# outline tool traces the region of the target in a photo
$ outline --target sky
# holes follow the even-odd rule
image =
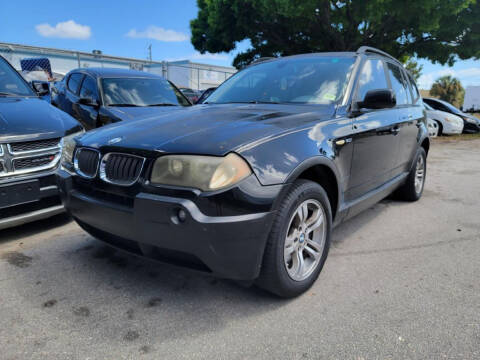
[[[1,1],[0,10],[0,42],[6,42],[90,52],[95,49],[101,50],[104,54],[144,59],[148,58],[148,48],[151,44],[152,59],[160,61],[189,60],[217,65],[231,65],[236,54],[248,48],[248,40],[238,44],[236,49],[230,53],[210,54],[199,54],[190,42],[190,20],[195,18],[197,14],[196,0],[125,0],[121,1],[101,0],[94,1],[88,0],[77,1],[65,0],[34,1],[22,0],[20,7],[16,1]],[[423,67],[423,74],[417,83],[421,89],[429,89],[434,80],[443,75],[452,75],[458,77],[464,86],[473,85],[480,85],[480,60],[457,61],[453,67],[443,66],[419,59]]]

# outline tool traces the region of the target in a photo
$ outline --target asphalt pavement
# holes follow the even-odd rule
[[[429,154],[426,186],[423,198],[414,204],[387,199],[335,229],[331,251],[323,271],[314,286],[304,295],[292,300],[280,300],[258,289],[241,287],[235,283],[156,263],[114,250],[92,238],[64,216],[0,232],[0,359],[437,359],[480,359],[480,140],[461,141],[435,140]]]

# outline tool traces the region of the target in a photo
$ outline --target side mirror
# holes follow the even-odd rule
[[[32,87],[39,96],[44,96],[49,94],[50,92],[49,83],[45,81],[43,81],[33,80],[35,81],[31,81],[31,83]]]
[[[79,98],[78,103],[83,105],[95,107],[99,105],[98,104],[97,100],[94,99],[89,97],[85,97],[83,98]]]
[[[358,103],[358,108],[375,109],[393,108],[396,104],[396,97],[394,92],[390,89],[378,89],[374,90],[369,90],[362,101]]]

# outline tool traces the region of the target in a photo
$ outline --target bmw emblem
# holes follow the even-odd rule
[[[299,242],[302,243],[305,241],[305,234],[301,233],[303,234],[300,234],[299,238]]]

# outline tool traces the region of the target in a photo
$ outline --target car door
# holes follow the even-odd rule
[[[74,72],[69,75],[66,81],[65,97],[62,106],[62,110],[68,113],[75,118],[80,121],[81,120],[78,112],[78,108],[76,105],[78,101],[78,95],[79,91],[84,75],[84,73]]]
[[[408,103],[406,107],[407,112],[401,115],[399,141],[400,143],[397,160],[397,170],[399,173],[404,172],[408,172],[410,169],[411,162],[418,148],[417,144],[421,130],[421,125],[425,120],[426,115],[419,92],[413,79],[404,69],[401,69],[404,80],[407,87]]]
[[[77,103],[75,105],[79,118],[79,120],[84,126],[87,130],[90,129],[96,128],[98,123],[99,106],[100,102],[98,92],[97,82],[95,78],[87,74],[86,74],[83,80],[81,85]],[[81,103],[80,99],[91,99],[91,104]]]
[[[395,93],[396,97],[396,104],[395,109],[396,113],[395,118],[397,122],[396,126],[398,130],[398,134],[397,138],[398,142],[398,151],[392,163],[393,167],[391,175],[396,176],[402,173],[405,169],[406,163],[409,158],[413,148],[415,147],[410,138],[411,138],[412,133],[419,129],[414,124],[413,114],[411,107],[412,97],[402,70],[400,66],[392,61],[387,60],[387,72],[392,89]]]
[[[396,125],[398,120],[396,109],[361,109],[360,114],[353,119],[353,155],[350,178],[349,189],[346,194],[346,200],[351,201],[377,188],[392,178],[392,171],[395,163],[398,141]],[[386,72],[385,62],[380,57],[369,57],[364,62],[360,72],[353,98],[354,102],[362,101],[368,91],[378,89],[388,89],[390,86]]]

